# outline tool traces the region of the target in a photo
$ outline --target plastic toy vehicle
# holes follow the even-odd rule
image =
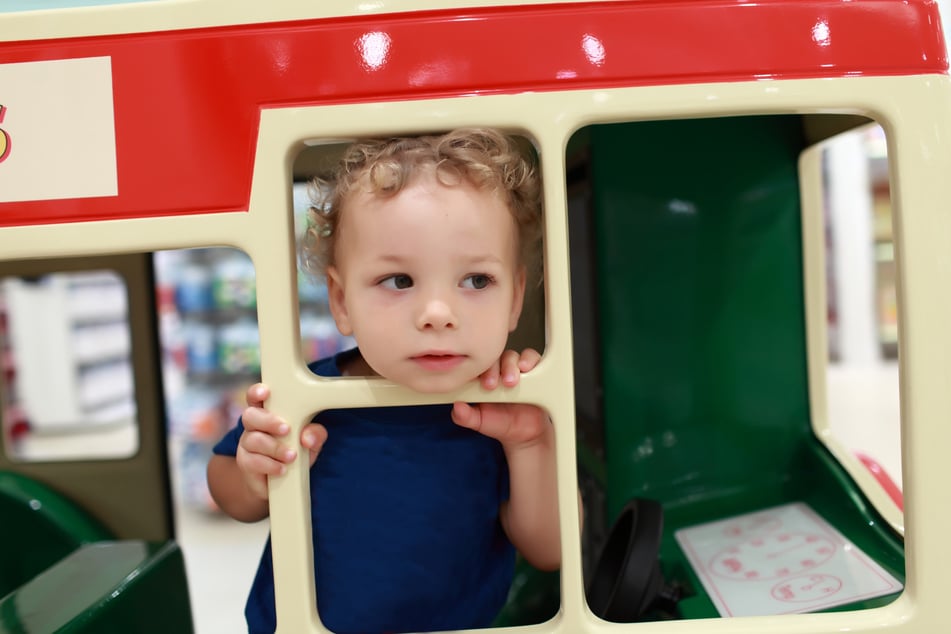
[[[269,406],[301,424],[321,407],[432,402],[430,398],[372,380],[322,381],[306,372],[299,345],[290,184],[315,172],[344,139],[485,124],[523,136],[537,151],[545,185],[545,286],[521,336],[544,347],[544,358],[515,393],[492,394],[491,400],[525,400],[547,408],[557,429],[563,568],[555,578],[524,571],[498,626],[549,632],[935,632],[951,623],[943,602],[951,523],[942,500],[951,407],[949,343],[951,255],[951,84],[937,4],[923,0],[707,0],[498,4],[159,0],[0,14],[0,275],[31,276],[50,271],[110,268],[127,279],[141,445],[135,460],[25,465],[0,456],[3,533],[24,548],[4,552],[0,631],[108,631],[163,613],[158,632],[190,629],[181,558],[172,541],[149,255],[163,249],[227,245],[247,251],[256,266],[263,380],[277,388]],[[904,512],[899,510],[860,461],[828,437],[824,398],[826,331],[821,152],[823,140],[873,120],[884,128],[888,144],[899,282]],[[312,568],[306,469],[300,464],[270,486],[280,633],[321,632]],[[93,569],[111,576],[80,602],[59,604],[58,580]],[[38,605],[62,606],[56,625],[30,625]],[[38,523],[30,502],[56,498],[63,508]],[[577,527],[579,485],[585,501],[586,535]],[[858,567],[875,577],[853,583],[843,571]],[[762,581],[763,595],[736,591]],[[485,400],[474,386],[458,398]],[[712,542],[711,530],[735,539]]]

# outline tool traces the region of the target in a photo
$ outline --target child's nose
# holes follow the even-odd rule
[[[439,330],[456,327],[457,321],[450,303],[443,298],[437,297],[432,297],[425,301],[420,311],[417,321],[417,327],[421,330]]]

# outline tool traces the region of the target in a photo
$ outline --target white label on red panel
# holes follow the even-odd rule
[[[761,511],[679,530],[674,535],[721,616],[755,616],[816,611],[897,592],[903,585],[805,504],[793,503]]]
[[[111,58],[96,57],[7,64],[0,64],[0,203],[6,202],[113,196],[117,195],[117,175]]]

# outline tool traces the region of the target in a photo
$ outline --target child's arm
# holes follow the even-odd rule
[[[281,440],[291,429],[283,419],[264,408],[264,404],[270,394],[268,386],[259,383],[249,387],[246,396],[248,407],[242,414],[243,433],[240,438],[236,456],[213,455],[208,464],[207,475],[209,489],[213,499],[226,514],[240,521],[253,522],[267,517],[269,512],[267,479],[269,475],[281,475],[286,472],[286,466],[298,457],[296,450],[286,447]],[[311,466],[326,438],[326,431],[323,426],[311,423],[302,430],[300,441],[301,446],[309,450]]]
[[[555,454],[554,430],[546,413],[537,406],[520,404],[494,404],[484,403],[473,406],[458,401],[453,408],[453,419],[458,424],[499,440],[506,454],[510,476],[510,499],[500,509],[500,519],[509,539],[524,558],[535,567],[542,570],[554,570],[560,568],[561,560],[559,516],[557,501],[557,472]],[[533,369],[540,359],[539,352],[529,349],[520,354],[511,350],[504,353],[498,366],[489,370],[479,378],[485,388],[493,389],[500,383],[510,387],[517,384],[521,373]]]

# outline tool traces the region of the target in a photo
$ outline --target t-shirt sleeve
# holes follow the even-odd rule
[[[213,453],[219,455],[232,456],[236,456],[239,441],[244,429],[240,416],[235,427],[228,432],[212,449]]]

